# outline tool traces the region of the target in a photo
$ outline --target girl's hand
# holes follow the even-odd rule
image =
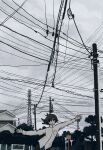
[[[20,127],[20,129],[17,129],[16,132],[18,133],[22,133],[23,135],[23,131]]]

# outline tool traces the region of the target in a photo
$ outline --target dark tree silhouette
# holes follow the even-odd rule
[[[84,127],[83,131],[85,135],[85,138],[89,139],[92,143],[95,139],[96,127],[96,120],[95,116],[91,115],[89,115],[86,119],[85,117],[85,122],[86,122],[90,125],[85,127]]]
[[[84,133],[81,131],[77,130],[76,129],[72,135],[72,139],[73,141],[72,145],[73,143],[73,149],[76,150],[84,150]]]
[[[64,131],[62,135],[64,137],[68,136],[66,135],[70,135],[72,134],[68,131]]]
[[[5,131],[0,132],[0,143],[9,143],[7,144],[11,143],[12,135],[13,134],[9,131],[7,130],[3,130]]]
[[[84,133],[81,131],[77,130],[76,129],[72,135],[72,139],[75,141],[84,141]]]
[[[86,119],[85,117],[85,122],[86,122],[90,124],[92,125],[90,126],[95,125],[96,125],[96,117],[92,115],[89,115]]]
[[[19,124],[21,125],[17,126],[17,129],[21,129],[20,128],[26,131],[34,130],[33,129],[33,127],[32,126],[28,126],[26,123],[22,123],[24,124]]]

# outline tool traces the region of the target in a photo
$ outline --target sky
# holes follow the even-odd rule
[[[62,26],[59,41],[59,48],[57,68],[55,80],[54,85],[55,88],[52,87],[53,73],[54,75],[56,57],[54,57],[54,60],[51,65],[49,71],[46,85],[43,94],[42,99],[40,99],[47,71],[47,67],[49,62],[54,40],[53,32],[55,32],[55,29],[61,0],[25,0],[27,1],[19,0],[0,0],[0,68],[0,109],[7,109],[13,113],[20,118],[20,123],[27,121],[27,99],[28,89],[31,89],[32,98],[32,104],[37,104],[38,104],[37,110],[37,124],[38,128],[42,126],[41,118],[44,118],[49,109],[49,97],[53,98],[54,113],[57,115],[59,120],[62,121],[75,117],[76,114],[81,114],[83,119],[90,114],[94,114],[95,109],[94,106],[94,102],[93,81],[94,83],[93,74],[93,68],[91,64],[91,59],[89,58],[93,43],[97,43],[98,50],[99,56],[99,72],[99,89],[102,89],[103,81],[102,74],[103,76],[103,60],[102,62],[103,54],[103,44],[102,40],[103,26],[103,2],[95,0],[88,1],[82,0],[71,0],[71,5],[70,5],[77,26],[80,34],[85,44],[85,45],[89,47],[89,53],[83,46],[83,44],[77,31],[73,19],[68,19],[67,11],[69,7],[69,0],[68,2],[65,17]],[[101,116],[103,112],[102,109],[102,101],[103,93],[99,91],[100,102],[101,110]],[[72,130],[76,129],[76,124],[67,127]],[[80,126],[82,129],[85,123],[81,121]],[[32,121],[33,119],[33,105],[32,106]],[[23,6],[18,9],[19,5]],[[47,36],[47,30],[49,31]]]

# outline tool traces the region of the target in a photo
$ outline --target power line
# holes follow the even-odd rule
[[[89,50],[88,49],[84,43],[84,42],[78,28],[76,22],[74,18],[74,13],[73,15],[70,7],[68,10],[68,17],[70,17],[71,16],[74,22],[76,28],[81,40],[83,45],[89,54],[90,54]]]
[[[26,25],[27,27],[29,27],[31,30],[33,30],[35,33],[39,33],[39,34],[50,41],[53,41],[47,38],[46,36],[43,35],[43,34],[41,34],[41,32],[37,31],[29,27],[29,26]],[[67,41],[70,42],[72,44],[78,47],[78,46],[69,41]],[[59,44],[65,47],[63,44]],[[70,49],[74,50],[74,49],[70,48]],[[21,24],[25,25],[24,23]],[[59,36],[64,39],[63,37]],[[71,38],[72,40],[74,40]],[[82,51],[81,53],[83,53]],[[75,50],[78,51],[78,50]],[[14,9],[15,10],[15,9]],[[13,18],[14,18],[14,17]],[[18,21],[18,20],[17,20]],[[20,22],[19,23],[20,23]],[[58,30],[59,31],[59,30]],[[75,40],[76,41],[76,40]],[[69,47],[68,47],[69,48]]]
[[[45,25],[47,25],[40,20],[33,16],[29,13],[23,8],[20,8],[25,11],[23,12],[27,12],[26,13],[37,21]],[[19,5],[14,1],[12,0],[12,2],[16,4],[16,5],[20,7],[20,5]],[[68,36],[63,32],[62,31],[60,32],[64,34],[62,35]],[[72,38],[71,39],[79,43],[78,41],[77,41]],[[53,29],[54,28],[48,25],[49,27]],[[5,3],[7,2],[2,1]],[[21,14],[18,12],[17,12],[17,13]],[[13,9],[13,8],[12,7],[12,9]],[[23,15],[22,14],[22,16],[23,16]],[[70,38],[70,37],[69,36],[69,38]]]
[[[48,75],[50,68],[52,62],[54,57],[55,51],[55,46],[58,33],[58,27],[60,19],[60,17],[63,5],[64,1],[62,0],[61,1],[61,2],[58,15],[56,26],[56,29],[54,39],[53,48],[51,52],[49,63],[47,69],[46,75],[43,88],[41,93],[40,98],[37,104],[38,107],[38,103],[39,104],[41,100],[46,86]]]
[[[59,39],[60,35],[63,22],[65,15],[67,4],[67,2],[69,1],[65,0],[64,4],[64,8],[63,13],[61,19],[59,30],[57,40],[56,50],[56,54],[55,53],[55,48],[54,50],[54,54],[57,55],[54,57],[56,57],[55,60],[56,58],[55,63],[55,68],[52,81],[52,86],[54,86],[54,82],[57,70],[58,57],[59,51]]]
[[[18,12],[21,7],[25,4],[27,0],[23,0],[25,1],[20,5],[18,9],[16,10],[11,14],[1,23],[0,22],[0,26],[7,22],[14,14]],[[2,1],[4,0],[0,0]]]
[[[0,40],[0,43],[2,43],[16,50],[17,51],[18,51],[29,56],[42,60],[48,62],[48,60],[41,58],[38,57],[30,54],[30,53],[25,52],[20,49],[16,47],[6,43]]]
[[[19,12],[17,12],[17,13],[31,22],[36,25],[44,31],[46,31],[44,28],[36,23],[35,23],[31,20]],[[15,9],[8,4],[2,0],[2,2],[10,8],[15,11]],[[19,5],[15,2],[12,0],[16,5],[16,6],[20,7],[20,5]],[[22,10],[26,10],[22,7],[21,8]],[[34,17],[37,21],[39,19],[37,19]],[[26,11],[26,13],[27,13],[27,12]],[[41,21],[40,20],[40,22],[41,22]]]

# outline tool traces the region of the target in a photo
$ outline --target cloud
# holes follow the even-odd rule
[[[93,84],[89,82],[90,78],[89,75],[91,75],[91,79],[93,78],[91,72],[87,71],[91,69],[91,63],[87,61],[82,61],[81,58],[87,58],[87,55],[81,53],[82,52],[86,53],[86,50],[77,48],[81,52],[77,53],[69,48],[67,50],[67,58],[68,62],[66,62],[59,64],[59,68],[57,69],[56,80],[55,82],[58,83],[56,86],[75,92],[79,92],[83,94],[92,95],[93,92],[89,93],[82,89],[87,81],[91,84],[85,88],[92,88]],[[75,15],[75,19],[79,30],[82,36],[84,41],[89,37],[102,21],[102,9],[100,9],[100,3],[96,9],[97,1],[92,0],[88,3],[87,1],[79,0],[78,2],[73,0],[71,6],[72,10]],[[74,112],[76,115],[76,112],[87,112],[92,110],[91,108],[85,107],[85,109],[79,106],[75,107],[70,105],[72,101],[76,104],[81,103],[85,103],[83,96],[82,98],[75,95],[70,94],[56,90],[51,87],[51,88],[46,87],[43,98],[39,106],[44,106],[44,102],[47,106],[42,109],[38,109],[38,118],[41,118],[41,115],[45,115],[48,110],[49,102],[49,96],[54,97],[55,101],[65,108],[62,116],[69,115],[67,109]],[[49,60],[51,49],[46,49],[46,47],[40,45],[12,32],[8,30],[3,27],[0,27],[0,39],[21,49],[30,53],[34,53],[35,56]],[[25,79],[26,76],[33,78],[35,83],[35,81],[40,83],[40,82],[44,81],[47,69],[47,65],[40,65],[42,66],[23,67],[17,68],[19,67],[4,67],[0,68],[0,75],[7,76],[6,74],[1,72],[2,69],[10,73],[23,76],[22,79]],[[38,62],[33,62],[26,60],[21,59],[11,55],[7,53],[0,52],[0,64],[17,65],[25,65],[29,64],[34,65],[38,65],[45,62],[35,58],[32,58],[21,53],[16,51],[13,49],[5,45],[0,43],[0,50],[4,50],[8,52],[11,52],[21,57],[27,58]],[[0,91],[7,94],[11,94],[14,96],[19,96],[27,99],[27,93],[28,89],[31,86],[33,97],[33,103],[39,100],[42,89],[42,86],[29,85],[25,84],[18,85],[17,82],[10,85],[5,84],[7,83],[2,83],[2,86],[6,86],[7,88],[11,88],[15,90],[19,90],[20,94],[13,92],[7,92],[6,89]],[[11,18],[4,24],[20,33],[28,36],[51,47],[53,46],[53,42],[51,42],[39,34],[34,32],[34,31],[27,27]],[[45,11],[45,5],[44,0],[29,0],[23,7],[33,16],[42,21],[46,24]],[[47,26],[43,25],[32,17],[28,15],[22,10],[20,8],[19,12],[31,20],[28,20],[22,16],[17,13],[13,16],[25,22],[28,25],[42,34],[46,36],[46,32],[36,25],[38,24],[46,30]],[[46,11],[47,23],[53,27],[54,27],[53,12],[53,0],[46,0]],[[27,100],[23,101],[20,99],[15,99],[12,97],[0,96],[2,101],[8,103],[12,103],[18,106],[23,102],[25,107]],[[70,20],[69,25],[69,36],[74,37],[76,40],[81,42],[78,34],[72,20]],[[55,21],[57,20],[58,10],[59,10],[60,0],[54,0],[54,9]],[[68,20],[67,13],[65,19],[63,23],[62,30],[63,32],[67,33],[67,28]],[[0,1],[0,6],[2,6],[7,12],[11,14],[13,10],[6,6]],[[60,108],[56,103],[54,111],[58,114],[60,114],[61,106]],[[17,6],[10,0],[6,1],[12,7],[17,9]],[[49,73],[49,78],[53,74],[54,68],[53,64]],[[0,20],[1,22],[7,17],[4,15],[0,12],[1,16]],[[59,49],[61,52],[65,52],[66,47],[60,46]],[[54,36],[53,38],[50,33],[47,38],[54,41]],[[66,46],[66,41],[61,39],[60,38],[60,42]],[[26,108],[21,110],[20,108],[19,113],[25,112],[26,117]],[[18,76],[12,75],[8,75],[8,77],[13,78],[18,78]],[[14,1],[20,5],[23,1],[23,0]],[[61,60],[64,61],[64,54],[61,54]],[[77,57],[81,57],[75,61],[71,61]],[[19,86],[16,88],[12,87],[12,85]],[[49,28],[49,31],[52,33],[53,30]],[[2,105],[6,108],[12,109],[9,107]],[[59,115],[61,122],[63,119]],[[71,47],[71,43],[67,45]],[[8,34],[4,33],[3,31],[7,32]],[[72,54],[74,57],[68,55]],[[48,80],[50,81],[53,79],[51,78]],[[9,37],[13,35],[15,37]],[[72,48],[76,48],[73,45]],[[87,70],[83,72],[83,69]],[[78,91],[77,87],[80,88]],[[62,33],[63,38],[64,37]],[[8,39],[3,38],[9,38]],[[78,83],[75,82],[78,81]]]
[[[75,15],[75,19],[83,36],[87,38],[87,36],[89,37],[92,32],[100,25],[102,18],[102,13],[100,11],[93,9],[88,9],[89,4],[87,5],[85,5],[85,3],[76,2],[76,0],[72,5],[72,11],[74,14]]]

